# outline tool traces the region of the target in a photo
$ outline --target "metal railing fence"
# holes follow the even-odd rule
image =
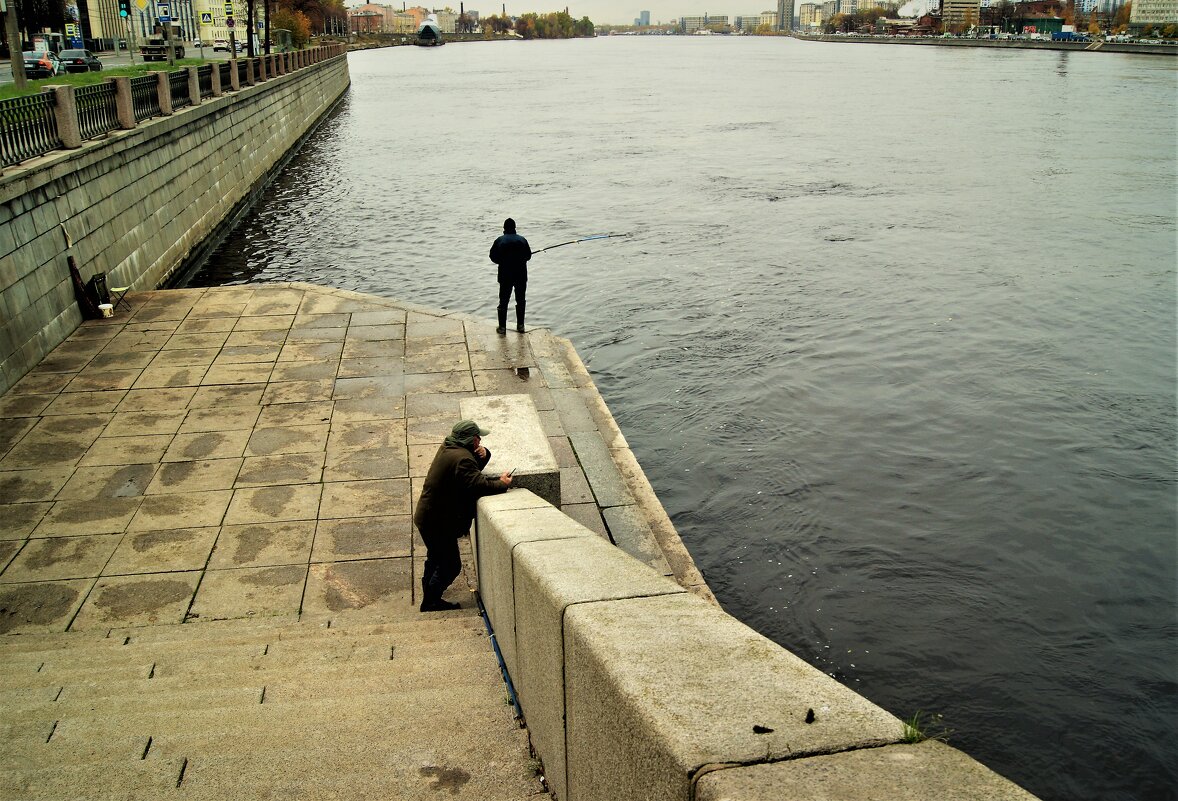
[[[159,84],[156,75],[152,74],[133,78],[130,80],[134,117],[137,123],[161,114],[161,109],[159,99]]]
[[[64,147],[58,121],[59,115],[69,115],[69,105],[59,109],[55,90],[48,89],[40,94],[0,100],[0,167],[7,167]],[[114,78],[101,83],[74,88],[78,133],[83,140],[100,137],[120,127],[119,99]],[[129,78],[132,114],[136,124],[162,114],[160,91],[162,85],[156,73]],[[231,91],[232,61],[198,66],[197,75],[201,98],[212,97],[212,69],[220,70],[221,92]],[[166,90],[170,92],[173,111],[193,104],[197,99],[190,95],[188,69],[167,73]],[[307,66],[346,54],[345,45],[336,44],[311,49],[302,53],[302,63]],[[250,64],[258,75],[260,59],[236,59],[239,82],[243,86],[249,85]],[[283,53],[282,72],[294,72],[296,61],[295,54]],[[63,119],[64,130],[72,130],[72,120]]]
[[[200,96],[202,100],[213,96],[213,72],[214,66],[210,64],[206,64],[197,67],[198,80],[200,88]]]
[[[173,110],[175,110],[192,105],[193,101],[190,90],[188,69],[183,69],[168,73],[168,78]]]
[[[14,98],[0,103],[0,154],[4,167],[39,155],[62,146],[57,127],[55,112],[55,98],[50,92],[44,94]]]
[[[117,102],[114,82],[105,82],[98,84],[78,87],[75,91],[75,99],[79,121],[80,136],[84,139],[97,138],[118,127]]]

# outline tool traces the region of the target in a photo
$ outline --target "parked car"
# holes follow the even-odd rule
[[[79,72],[102,71],[102,63],[91,51],[83,49],[61,50],[59,57],[67,72]]]
[[[220,39],[216,39],[213,44],[213,52],[222,51],[229,52],[230,49],[228,40]]]
[[[47,78],[62,74],[65,70],[63,65],[57,55],[48,51],[25,51],[23,55],[25,74],[30,78]]]

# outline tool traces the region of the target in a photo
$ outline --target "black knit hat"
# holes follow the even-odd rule
[[[516,224],[513,218],[507,218],[504,222],[504,233],[515,233],[516,229]]]

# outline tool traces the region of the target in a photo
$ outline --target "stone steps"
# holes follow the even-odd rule
[[[289,664],[305,664],[381,660],[435,650],[452,644],[457,649],[490,649],[489,640],[479,622],[479,626],[427,624],[418,629],[406,626],[387,632],[376,632],[355,637],[337,634],[275,641],[269,638],[231,643],[187,644],[181,641],[166,643],[134,643],[120,647],[102,646],[96,650],[70,649],[54,651],[42,651],[16,659],[0,658],[5,670],[0,677],[0,690],[41,687],[67,683],[79,677],[90,678],[99,670],[105,678],[162,677],[238,669],[256,670]]]
[[[292,639],[367,635],[439,628],[446,630],[483,629],[481,618],[475,610],[462,609],[457,611],[436,613],[391,622],[351,621],[346,615],[333,619],[331,626],[309,621],[280,624],[274,623],[275,618],[214,621],[166,626],[112,629],[107,633],[79,632],[0,636],[0,660],[7,661],[10,654],[31,654],[67,650],[72,654],[79,648],[119,648],[131,645],[179,643],[186,645],[210,640],[226,644],[262,641],[272,642]]]
[[[251,686],[268,681],[314,674],[335,669],[358,671],[368,664],[376,667],[393,666],[399,668],[408,664],[445,664],[447,660],[463,655],[478,659],[485,658],[494,663],[495,658],[488,639],[482,638],[474,641],[462,640],[432,643],[403,642],[395,645],[386,644],[355,658],[330,659],[311,654],[299,659],[273,660],[267,655],[243,660],[217,662],[194,660],[188,662],[156,663],[152,674],[152,662],[138,663],[132,666],[107,667],[97,676],[94,668],[78,667],[52,672],[44,671],[0,676],[0,686],[7,690],[37,690],[91,683],[108,686],[173,679],[178,683],[198,683],[205,686],[231,686],[233,682],[245,682]]]
[[[0,751],[9,765],[18,764],[22,772],[37,771],[57,765],[114,764],[139,759],[146,753],[157,759],[205,757],[238,758],[245,754],[290,754],[295,733],[301,760],[320,755],[356,755],[385,749],[388,743],[407,743],[415,747],[444,719],[489,725],[502,729],[514,727],[502,702],[501,687],[489,676],[476,676],[455,684],[404,689],[396,693],[350,693],[343,697],[277,705],[256,703],[244,708],[191,709],[181,714],[136,712],[113,718],[72,718],[58,721],[48,738],[36,731],[21,740],[6,742]]]
[[[446,658],[446,671],[439,671],[434,660],[395,659],[362,664],[350,663],[316,671],[297,669],[258,672],[246,675],[237,672],[211,675],[197,680],[190,677],[139,679],[127,681],[87,681],[61,686],[58,699],[11,696],[5,707],[7,720],[16,721],[31,717],[45,720],[60,719],[73,715],[97,714],[100,709],[114,714],[145,708],[169,710],[258,704],[265,687],[265,703],[280,703],[289,698],[335,697],[359,689],[371,691],[403,686],[443,686],[452,680],[451,671],[487,672],[498,675],[499,666],[489,651],[455,652]]]

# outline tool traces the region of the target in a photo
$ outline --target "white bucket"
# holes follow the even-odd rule
[[[98,308],[104,318],[109,318],[113,317],[114,310],[113,309],[113,305],[109,303],[98,304]]]

